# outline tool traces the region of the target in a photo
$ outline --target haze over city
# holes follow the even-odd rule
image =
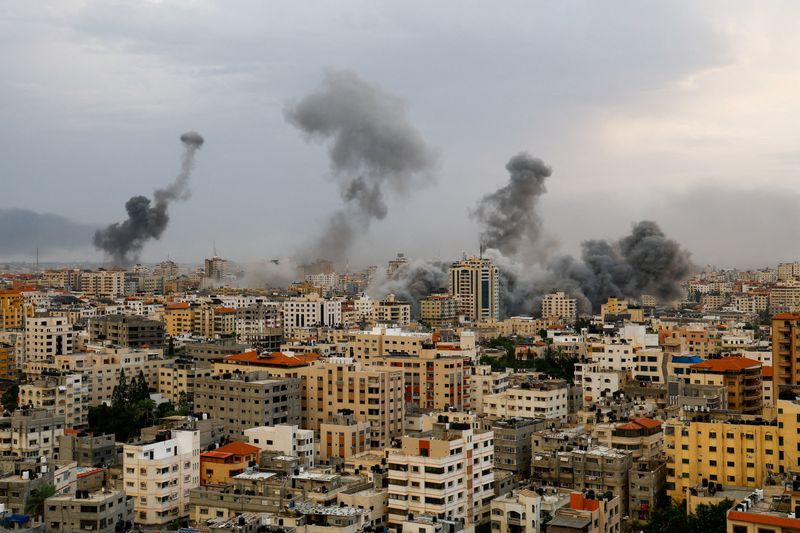
[[[652,219],[690,251],[696,263],[750,268],[790,259],[799,252],[791,237],[797,218],[795,176],[798,166],[795,129],[796,35],[790,22],[794,5],[745,3],[508,3],[487,12],[476,4],[448,3],[381,6],[356,2],[277,7],[249,1],[233,7],[207,2],[59,2],[45,4],[5,3],[0,18],[5,83],[0,86],[3,193],[0,205],[5,226],[28,239],[2,238],[4,260],[32,259],[38,244],[42,260],[112,260],[90,244],[93,230],[117,220],[128,197],[149,193],[170,179],[176,164],[175,134],[194,128],[209,139],[192,184],[192,199],[172,207],[169,229],[142,250],[141,259],[153,262],[167,257],[190,262],[211,252],[213,240],[223,255],[244,262],[295,254],[299,243],[310,243],[337,209],[338,188],[323,145],[311,143],[288,121],[284,109],[318,87],[329,70],[350,72],[401,100],[407,120],[437,155],[429,173],[404,194],[386,193],[387,214],[361,235],[347,256],[352,265],[374,264],[401,250],[411,257],[450,258],[477,251],[479,228],[469,214],[480,197],[505,183],[507,159],[522,150],[544,160],[554,171],[539,205],[544,229],[564,253],[575,253],[585,238],[619,238],[638,220]],[[44,222],[55,231],[34,233],[27,213],[12,213],[13,208],[61,216],[81,226],[65,237],[66,223]]]

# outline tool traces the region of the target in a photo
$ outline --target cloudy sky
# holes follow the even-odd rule
[[[800,34],[795,30],[800,8],[795,2],[527,2],[383,2],[367,1],[293,2],[164,0],[31,2],[6,0],[0,10],[0,260],[30,258],[38,244],[43,259],[104,259],[90,244],[92,228],[124,219],[124,202],[134,194],[149,194],[176,176],[180,163],[179,133],[194,129],[206,137],[192,180],[192,199],[171,206],[172,221],[161,240],[146,246],[142,259],[196,261],[211,253],[214,240],[221,255],[244,262],[289,255],[314,238],[340,204],[324,146],[308,142],[284,117],[284,108],[317,87],[327,69],[349,70],[404,99],[407,117],[439,155],[433,180],[406,197],[388,195],[388,217],[372,225],[352,253],[352,265],[382,262],[399,250],[415,257],[453,258],[477,248],[478,228],[467,214],[477,200],[506,182],[505,161],[525,149],[554,168],[540,205],[546,231],[571,253],[587,238],[614,238],[627,232],[636,220],[653,219],[690,250],[698,264],[751,267],[800,258],[800,183]]]

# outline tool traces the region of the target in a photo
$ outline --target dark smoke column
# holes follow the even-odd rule
[[[481,243],[484,248],[497,250],[505,256],[514,256],[521,252],[531,251],[540,239],[542,231],[542,222],[536,211],[539,197],[546,192],[545,179],[551,175],[551,170],[541,159],[535,158],[526,152],[521,152],[510,159],[506,165],[510,178],[508,184],[494,192],[483,197],[471,215],[482,224]]]
[[[146,196],[133,196],[126,202],[125,207],[128,217],[125,221],[113,223],[106,228],[96,231],[93,241],[94,245],[111,256],[117,264],[126,265],[136,260],[144,245],[148,240],[160,238],[169,223],[168,207],[170,203],[176,200],[187,200],[190,195],[188,184],[194,164],[195,153],[204,143],[203,137],[196,132],[187,132],[179,137],[185,148],[182,159],[181,170],[174,182],[162,189],[157,189],[154,193],[154,204]]]
[[[407,120],[402,102],[376,85],[366,82],[353,73],[346,71],[328,71],[319,88],[284,110],[286,119],[310,138],[329,143],[330,165],[333,177],[338,181],[344,206],[334,213],[313,249],[319,256],[340,262],[358,235],[366,231],[372,221],[384,219],[388,211],[384,196],[386,186],[398,193],[402,194],[413,188],[415,177],[428,177],[436,159],[434,152],[426,144],[419,133]]]

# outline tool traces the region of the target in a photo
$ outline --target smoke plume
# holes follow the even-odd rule
[[[382,299],[388,294],[395,294],[400,301],[410,302],[413,316],[419,316],[420,306],[420,300],[432,293],[447,290],[449,283],[449,264],[437,261],[430,261],[417,259],[400,266],[390,278],[385,275],[385,271],[379,271],[378,276],[371,283],[366,292],[374,299]]]
[[[429,178],[436,158],[434,151],[426,145],[420,134],[407,120],[403,103],[380,87],[369,83],[349,71],[328,71],[319,88],[285,109],[285,118],[310,139],[328,144],[331,174],[338,183],[344,206],[334,213],[318,241],[311,249],[321,256],[341,263],[357,236],[366,231],[372,221],[384,219],[388,212],[384,197],[386,188],[403,195],[417,178]]]
[[[484,248],[492,248],[507,256],[514,256],[523,251],[534,252],[542,233],[542,222],[536,210],[539,197],[546,192],[545,179],[551,175],[551,170],[541,159],[535,158],[526,152],[522,152],[509,159],[506,168],[510,175],[509,183],[496,191],[483,197],[471,215],[482,224],[481,243]]]
[[[195,153],[204,143],[203,137],[195,132],[187,132],[180,136],[184,149],[180,173],[170,185],[154,192],[154,202],[144,196],[134,196],[126,202],[125,207],[128,217],[125,221],[114,223],[103,229],[97,230],[94,236],[94,245],[111,256],[116,263],[126,265],[137,259],[145,243],[152,239],[159,239],[168,225],[169,220],[168,207],[173,201],[186,200],[190,197],[189,180],[194,164]]]
[[[34,257],[38,246],[44,257],[54,250],[59,251],[81,249],[87,246],[95,227],[87,224],[82,224],[62,216],[48,213],[40,213],[26,209],[12,208],[1,208],[0,213],[0,255],[3,259],[20,258],[30,259]]]

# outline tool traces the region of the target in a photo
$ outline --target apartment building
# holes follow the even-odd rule
[[[175,359],[162,364],[158,371],[157,390],[166,399],[176,405],[184,398],[192,399],[194,395],[194,383],[199,378],[209,377],[214,374],[211,364],[182,359]]]
[[[529,418],[504,418],[491,422],[491,430],[494,436],[495,468],[513,473],[517,478],[528,477],[530,472],[532,452],[532,434],[541,429],[541,424],[536,420]]]
[[[296,329],[320,326],[338,326],[342,324],[342,299],[324,299],[315,293],[304,296],[289,298],[283,302],[283,324],[285,336],[291,336]]]
[[[51,360],[53,357],[72,353],[75,333],[65,317],[55,317],[45,316],[43,317],[33,317],[26,319],[25,328],[25,356],[23,362],[31,362]],[[18,364],[20,359],[18,354]]]
[[[103,533],[115,533],[125,527],[129,529],[133,519],[134,507],[133,497],[128,496],[123,490],[103,490],[93,492],[85,491],[78,491],[73,494],[63,494],[53,496],[47,499],[44,508],[44,532],[49,533],[71,533],[75,531],[88,531]]]
[[[105,466],[114,466],[117,462],[116,439],[114,434],[97,435],[87,432],[67,428],[59,438],[59,454],[61,459],[67,461],[75,461],[78,466],[92,467]]]
[[[781,313],[772,317],[772,352],[773,382],[776,390],[782,385],[792,385],[800,382],[800,334],[800,313]]]
[[[0,379],[12,380],[17,378],[16,353],[16,349],[14,345],[5,343],[0,340]]]
[[[268,372],[229,373],[195,379],[195,392],[194,403],[196,411],[208,413],[211,418],[222,420],[227,433],[234,438],[243,438],[245,429],[266,425],[288,424],[299,425],[301,421],[301,381],[296,378],[277,378]]]
[[[605,447],[630,451],[634,459],[656,457],[663,452],[664,435],[661,421],[642,417],[632,417],[626,422],[615,424],[602,423],[594,425],[591,430],[593,441]]]
[[[154,391],[157,387],[159,369],[165,360],[159,351],[143,351],[111,347],[89,347],[92,351],[55,356],[50,362],[32,362],[25,365],[25,375],[34,378],[50,370],[67,373],[78,373],[84,376],[89,406],[97,406],[104,402],[110,403],[114,387],[118,384],[120,374],[123,370],[128,378],[136,377],[141,370],[149,386]]]
[[[570,450],[534,451],[532,462],[532,479],[547,486],[558,487],[569,487],[579,491],[592,491],[596,494],[605,494],[608,490],[621,499],[625,512],[627,510],[629,483],[629,472],[633,463],[632,452],[610,448],[603,446],[582,446]]]
[[[484,402],[486,397],[493,395],[500,394],[509,388],[509,382],[510,370],[497,371],[493,371],[490,365],[481,365],[477,366],[468,366],[464,368],[469,377],[470,408],[480,415],[484,414]]]
[[[117,315],[109,315],[90,319],[89,326],[90,342],[101,345],[108,344],[136,349],[160,348],[164,346],[164,323],[160,321],[147,319],[139,316]]]
[[[541,316],[545,318],[555,318],[569,324],[574,323],[577,317],[577,300],[568,296],[563,292],[557,292],[544,295],[542,299],[541,308]]]
[[[190,511],[189,490],[200,485],[200,431],[171,431],[167,430],[159,434],[156,440],[137,444],[126,444],[123,448],[123,487],[126,494],[134,499],[134,522],[141,526],[163,526],[178,518],[189,516]]]
[[[609,492],[584,494],[579,492],[571,493],[569,505],[559,508],[554,515],[545,525],[548,533],[617,533],[621,531],[622,504],[620,496]]]
[[[460,301],[457,296],[449,294],[434,294],[424,297],[420,302],[420,321],[435,329],[453,326],[457,324],[459,316]]]
[[[386,355],[402,354],[411,355],[420,355],[423,349],[434,345],[431,333],[408,332],[398,328],[375,327],[368,331],[358,331],[352,334],[347,343],[348,355],[358,361],[366,365],[371,364],[373,360]]]
[[[69,374],[46,375],[39,379],[20,385],[18,400],[19,404],[33,407],[50,409],[56,414],[64,417],[66,427],[73,428],[88,424],[88,409],[89,405],[88,384],[83,374],[77,373]]]
[[[382,300],[374,304],[374,319],[376,323],[392,325],[398,327],[404,327],[409,325],[411,321],[411,305],[407,302],[398,301],[395,294],[389,294]]]
[[[489,320],[499,320],[499,279],[497,267],[488,259],[470,257],[453,264],[450,269],[449,294],[458,297],[460,304],[459,314],[464,316],[468,321],[475,322]]]
[[[109,271],[100,269],[97,271],[85,271],[80,273],[80,291],[85,295],[103,298],[115,298],[125,295],[125,270],[113,270]]]
[[[26,312],[23,297],[21,292],[16,290],[0,290],[0,329],[6,330],[11,329],[22,329]],[[33,309],[31,306],[27,312],[29,317]]]
[[[564,380],[555,379],[530,383],[526,383],[519,387],[510,388],[500,393],[484,397],[484,415],[499,418],[512,418],[516,417],[531,418],[541,418],[565,420],[569,412],[569,384]]]
[[[691,365],[689,378],[693,384],[724,386],[728,389],[728,408],[745,414],[761,415],[763,407],[763,389],[762,366],[760,362],[742,357],[722,357],[724,358],[709,359],[705,361]]]
[[[491,431],[481,432],[473,430],[470,424],[448,422],[445,417],[435,424],[430,432],[402,437],[399,447],[387,450],[387,459],[389,471],[388,529],[399,532],[402,522],[410,515],[430,515],[445,519],[463,517],[467,526],[490,520],[490,503],[494,496],[494,464],[493,435]]]
[[[55,415],[51,409],[22,407],[7,416],[0,418],[0,454],[4,457],[16,457],[36,460],[44,456],[53,459],[59,459],[59,441],[64,432],[64,415]]]
[[[457,354],[450,355],[452,351],[429,347],[422,349],[418,355],[395,353],[372,359],[372,365],[377,368],[402,371],[404,387],[404,401],[425,408],[440,410],[451,408],[461,410],[469,407],[469,383],[463,355]]]
[[[320,463],[330,463],[338,459],[345,460],[371,449],[371,427],[369,423],[357,420],[351,410],[343,409],[320,425],[320,437],[317,457]]]
[[[262,451],[277,453],[298,458],[299,465],[305,468],[312,468],[315,463],[315,448],[314,431],[307,429],[302,429],[298,426],[281,424],[272,427],[263,426],[246,429],[244,433],[245,440]]]

